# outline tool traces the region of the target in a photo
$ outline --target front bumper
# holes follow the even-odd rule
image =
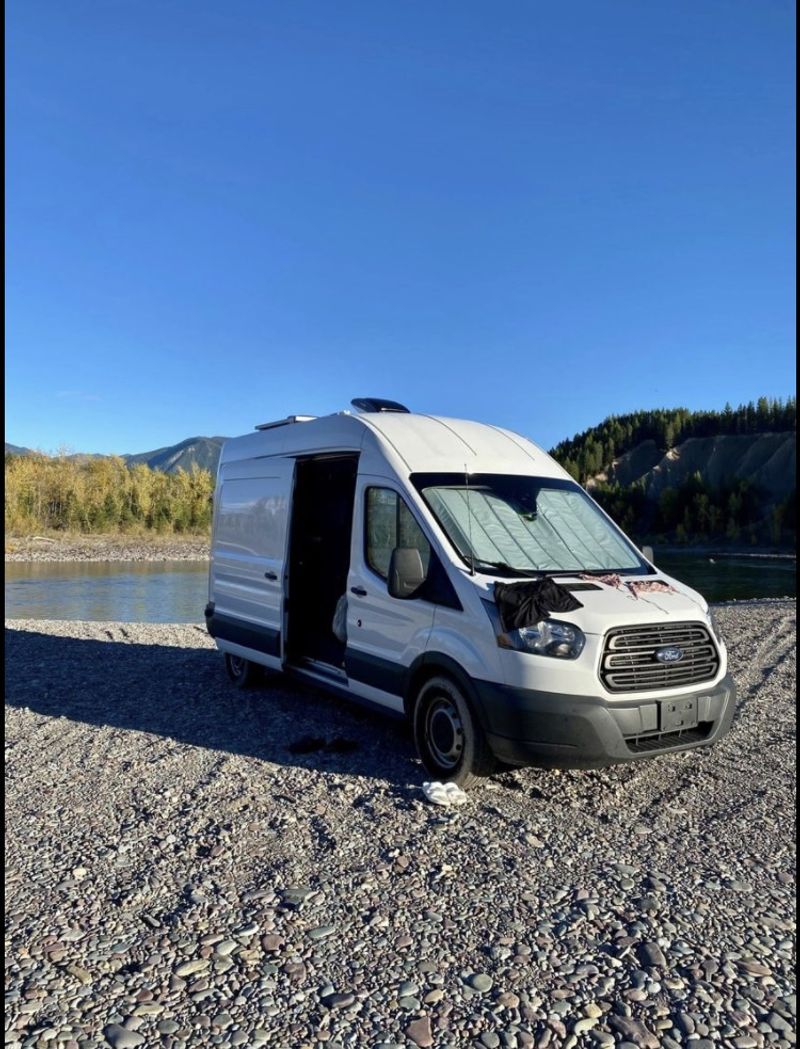
[[[667,704],[676,698],[667,694],[643,702],[607,701],[599,697],[566,695],[519,688],[482,681],[475,681],[478,713],[492,751],[499,760],[510,765],[575,768],[599,767],[711,744],[727,733],[732,721],[736,703],[736,691],[732,678],[728,675],[713,688],[691,693],[697,701],[697,726],[685,729],[664,728],[668,721]]]

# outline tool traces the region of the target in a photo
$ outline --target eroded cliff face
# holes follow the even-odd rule
[[[664,488],[679,487],[698,472],[709,487],[721,488],[743,479],[749,480],[778,500],[786,498],[796,486],[796,432],[741,435],[728,435],[688,439],[664,454],[652,440],[645,441],[619,458],[605,474],[594,479],[627,486],[643,480],[648,498],[656,499]]]

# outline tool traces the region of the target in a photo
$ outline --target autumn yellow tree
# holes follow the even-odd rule
[[[140,464],[129,468],[120,457],[98,457],[84,460],[65,454],[50,456],[36,454],[23,456],[7,455],[5,465],[5,527],[8,534],[22,535],[51,531],[90,533],[138,532],[142,531],[204,533],[209,531],[214,480],[209,472],[198,468],[167,474]]]

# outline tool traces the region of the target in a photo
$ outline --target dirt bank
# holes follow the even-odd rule
[[[6,562],[43,562],[170,561],[175,560],[198,561],[208,560],[210,540],[207,536],[155,536],[87,536],[7,538],[5,556]]]

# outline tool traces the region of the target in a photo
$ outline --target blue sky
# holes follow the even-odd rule
[[[698,409],[794,392],[794,6],[781,0],[505,2],[270,2],[266,0],[11,0],[7,17],[7,302],[6,439],[27,446],[122,453],[151,449],[196,434],[235,434],[283,414],[340,411],[357,395],[389,396],[420,410],[505,424],[548,446],[616,412],[681,404]]]

